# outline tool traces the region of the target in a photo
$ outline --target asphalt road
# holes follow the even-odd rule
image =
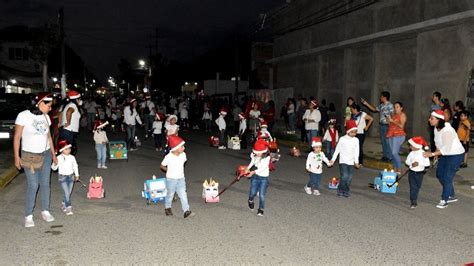
[[[130,156],[130,161],[111,161],[107,170],[97,170],[92,136],[81,135],[78,159],[82,180],[86,181],[90,175],[97,173],[103,175],[107,198],[99,200],[87,200],[85,191],[78,186],[74,188],[72,199],[75,215],[65,216],[60,210],[61,196],[56,173],[52,174],[51,212],[57,220],[49,224],[40,220],[40,209],[35,209],[35,228],[23,228],[26,181],[23,173],[0,193],[0,264],[89,264],[146,263],[163,264],[167,263],[220,264],[224,263],[267,264],[283,263],[288,264],[447,264],[458,265],[474,260],[474,199],[459,194],[459,201],[442,210],[435,207],[442,189],[430,171],[425,177],[417,209],[409,210],[408,179],[403,180],[396,195],[383,194],[366,187],[376,174],[375,170],[363,169],[356,171],[352,185],[352,198],[337,198],[335,191],[325,188],[329,178],[338,174],[338,168],[324,169],[322,196],[306,195],[302,189],[308,177],[304,170],[305,159],[290,157],[283,152],[281,160],[271,174],[264,218],[247,209],[248,180],[242,180],[222,195],[220,204],[205,204],[201,198],[203,180],[212,177],[220,182],[221,188],[231,181],[236,167],[248,163],[249,151],[218,150],[207,145],[207,136],[203,133],[183,133],[187,140],[186,149],[188,159],[186,174],[190,207],[197,215],[188,219],[183,219],[179,202],[173,204],[174,217],[165,217],[163,205],[147,206],[141,195],[144,180],[149,179],[153,174],[160,175],[159,168],[162,156],[153,149],[151,139]],[[110,140],[120,136],[109,135]]]

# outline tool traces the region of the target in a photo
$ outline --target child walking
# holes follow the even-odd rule
[[[354,167],[358,169],[360,167],[358,159],[359,159],[359,141],[356,137],[357,131],[357,125],[355,120],[347,120],[345,126],[346,130],[346,134],[342,137],[340,139],[336,146],[335,151],[330,162],[329,162],[331,167],[339,155],[340,181],[337,194],[340,197],[350,197],[350,186],[352,179],[354,171]]]
[[[320,193],[319,188],[322,172],[323,166],[323,162],[329,165],[329,161],[322,150],[322,143],[320,137],[313,137],[311,144],[313,151],[309,153],[306,162],[306,169],[309,173],[309,181],[304,188],[305,192],[310,195],[313,194],[319,197]]]
[[[210,111],[209,107],[206,105],[204,108],[204,110],[202,118],[204,124],[205,132],[211,132],[211,128],[212,114]]]
[[[265,201],[265,197],[269,183],[269,179],[270,165],[272,162],[268,149],[268,143],[262,139],[258,139],[255,143],[251,155],[251,159],[250,163],[247,168],[248,173],[247,176],[251,176],[251,182],[250,186],[248,202],[248,206],[250,210],[254,210],[254,199],[257,194],[259,194],[259,208],[257,212],[258,216],[264,216]]]
[[[216,125],[217,124],[219,132],[219,145],[218,149],[226,149],[225,141],[226,125],[225,119],[224,119],[227,113],[224,109],[221,109],[219,115],[219,116],[215,121]]]
[[[71,149],[72,145],[65,140],[60,140],[58,144],[59,153],[61,153],[57,158],[57,165],[53,163],[51,167],[54,171],[58,170],[58,180],[61,187],[63,191],[63,197],[62,208],[63,212],[67,215],[71,215],[73,214],[71,202],[71,193],[73,188],[74,182],[78,180],[79,176],[78,165],[75,158],[71,153]]]
[[[457,130],[457,134],[460,141],[465,150],[463,163],[459,166],[462,168],[466,168],[467,166],[468,155],[469,147],[471,124],[468,118],[469,114],[468,111],[465,110],[460,113],[460,119],[459,126]]]
[[[95,143],[95,147],[97,155],[97,168],[100,169],[107,169],[107,166],[105,164],[107,156],[106,157],[107,148],[106,146],[108,142],[106,131],[102,129],[107,125],[108,125],[108,122],[103,122],[100,120],[96,120],[94,127],[94,136],[93,136]]]
[[[239,112],[239,117],[240,121],[239,126],[239,136],[241,144],[241,148],[243,149],[247,149],[247,122],[245,116],[245,115],[242,111],[240,114]]]
[[[189,208],[188,200],[186,191],[186,187],[184,169],[184,164],[186,163],[187,159],[184,145],[185,141],[179,137],[174,135],[168,136],[168,145],[171,151],[164,157],[160,167],[162,171],[166,172],[166,182],[167,194],[165,200],[165,212],[166,216],[172,216],[172,203],[175,192],[177,193],[180,199],[182,209],[184,214],[184,218],[191,217],[195,215]]]
[[[424,174],[426,173],[425,168],[430,166],[430,161],[428,157],[423,157],[424,150],[430,149],[427,143],[421,136],[417,136],[407,140],[410,145],[410,150],[411,150],[406,159],[405,164],[409,166],[409,171],[408,176],[410,188],[410,201],[411,203],[410,208],[413,209],[417,207],[417,202],[418,194],[422,184]]]
[[[337,143],[339,140],[339,136],[338,131],[336,128],[336,119],[330,119],[328,125],[328,129],[325,133],[323,137],[323,141],[325,145],[325,151],[328,157],[330,158],[333,156]]]
[[[162,118],[161,114],[157,113],[155,115],[155,119],[152,126],[155,145],[155,150],[158,151],[162,151],[162,133],[163,125]]]

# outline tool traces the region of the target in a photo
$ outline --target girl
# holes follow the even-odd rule
[[[99,120],[96,120],[94,127],[94,135],[95,147],[97,155],[97,168],[100,169],[107,169],[107,166],[105,164],[107,156],[106,156],[108,139],[106,133],[103,129],[107,124],[108,126],[108,122],[103,122]]]
[[[155,150],[158,151],[162,151],[162,128],[163,124],[161,120],[161,115],[158,113],[157,112],[155,116],[155,120],[153,123],[153,133],[155,144]]]
[[[328,155],[329,158],[331,158],[334,152],[337,143],[339,139],[339,137],[338,132],[336,128],[336,119],[330,119],[328,125],[328,129],[325,133],[323,139],[325,146],[325,150]]]
[[[219,115],[219,116],[215,121],[216,125],[218,126],[219,134],[219,145],[218,149],[226,149],[225,141],[226,129],[226,124],[225,117],[227,113],[224,109],[221,109]]]
[[[319,188],[322,172],[323,162],[329,165],[329,161],[326,157],[322,150],[322,143],[320,137],[313,137],[311,144],[313,151],[309,153],[306,162],[306,169],[309,173],[310,180],[304,188],[305,192],[310,195],[313,194],[318,196],[320,195]]]
[[[51,167],[52,170],[58,170],[58,180],[63,191],[63,196],[62,209],[66,215],[72,215],[71,194],[73,188],[74,182],[79,179],[78,165],[75,158],[71,153],[71,149],[72,145],[67,142],[67,140],[61,140],[58,144],[59,152],[61,153],[57,158],[58,160],[57,165],[55,162]]]
[[[212,115],[208,106],[206,105],[204,109],[203,115],[202,118],[204,124],[205,132],[209,132],[211,131],[211,127]]]
[[[394,105],[394,114],[388,118],[389,124],[388,130],[386,136],[392,153],[393,165],[395,172],[400,173],[401,166],[400,149],[401,146],[405,140],[406,132],[405,134],[404,128],[407,120],[407,116],[403,111],[403,104],[400,102],[396,102]]]
[[[124,109],[124,122],[126,126],[127,138],[127,142],[128,150],[129,148],[131,152],[137,150],[134,140],[135,140],[135,132],[136,122],[138,122],[142,126],[142,122],[138,113],[136,109],[137,103],[136,99],[131,99],[129,105],[127,105]]]
[[[357,128],[357,132],[356,136],[359,141],[359,163],[363,165],[363,146],[365,138],[365,132],[369,129],[373,122],[373,118],[369,115],[361,110],[360,106],[356,103],[353,103],[350,108],[351,108],[352,118],[356,123]]]

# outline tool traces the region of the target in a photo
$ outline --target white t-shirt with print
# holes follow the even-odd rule
[[[367,114],[365,112],[361,112],[361,113],[355,121],[357,126],[357,134],[364,134],[365,132],[364,130],[366,126],[366,118]]]
[[[171,152],[165,156],[165,157],[161,163],[161,165],[166,166],[167,166],[166,178],[173,179],[180,179],[185,177],[184,172],[184,164],[187,160],[187,158],[185,152],[182,153],[177,156]]]
[[[33,153],[41,153],[51,148],[50,147],[48,139],[49,135],[49,126],[52,124],[48,115],[35,115],[28,110],[26,110],[19,113],[14,124],[18,125],[23,126],[23,130],[21,138],[21,144],[22,150]]]

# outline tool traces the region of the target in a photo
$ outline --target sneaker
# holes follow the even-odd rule
[[[456,197],[449,197],[447,201],[447,203],[451,203],[459,201],[458,200],[458,198]]]
[[[465,163],[462,163],[460,166],[460,168],[466,168],[469,166]]]
[[[109,168],[105,165],[101,165],[103,166],[100,168],[104,169],[108,169]]]
[[[68,206],[70,207],[67,207],[65,212],[66,214],[66,215],[70,216],[68,215],[73,215],[72,208],[72,206]]]
[[[196,214],[195,213],[189,210],[184,213],[184,218],[192,217]]]
[[[35,225],[33,219],[33,215],[29,215],[25,217],[25,227],[27,228],[34,227]]]
[[[148,134],[145,134],[145,138],[147,139],[148,138]]]
[[[98,164],[97,167],[99,169],[103,168],[102,167],[101,164]]]
[[[415,204],[411,204],[410,207],[410,209],[415,209],[417,206]]]
[[[227,148],[225,146],[221,146],[217,149],[220,149],[225,150]]]
[[[313,195],[319,196],[320,194],[319,190],[314,190],[313,193]]]
[[[50,214],[50,212],[46,210],[47,211],[42,211],[41,214],[43,220],[47,222],[52,222],[56,219]]]
[[[254,202],[249,200],[248,203],[248,205],[249,209],[253,211],[254,209]]]
[[[135,148],[131,148],[130,151],[137,151],[139,149]]]
[[[440,200],[440,201],[436,206],[436,207],[441,209],[446,208],[448,207],[448,203],[446,201],[442,200]]]
[[[160,149],[159,148],[155,148],[155,151],[160,151]]]
[[[263,217],[264,215],[264,211],[262,209],[258,209],[257,216]]]
[[[305,185],[304,189],[307,194],[310,195],[312,194],[312,191],[310,187],[306,186]]]
[[[172,210],[171,208],[165,208],[165,212],[166,216],[172,216],[173,215]]]
[[[61,202],[61,209],[64,213],[66,211],[66,207],[64,202]]]

